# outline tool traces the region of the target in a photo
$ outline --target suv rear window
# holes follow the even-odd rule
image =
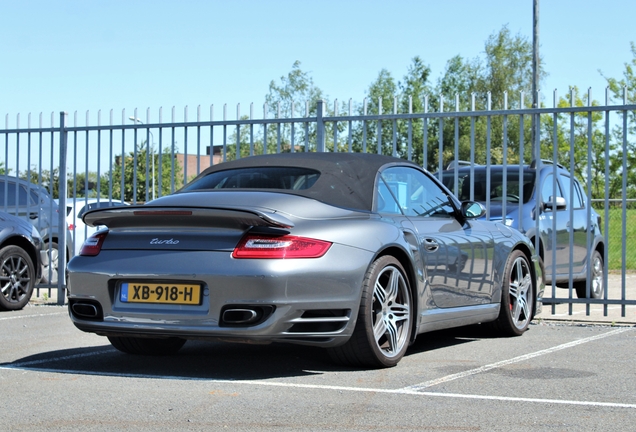
[[[302,190],[311,188],[321,174],[318,171],[306,168],[288,167],[251,167],[249,168],[244,168],[213,172],[203,177],[194,180],[183,188],[183,190],[190,191],[197,190],[245,188],[250,189],[272,189],[295,190]]]

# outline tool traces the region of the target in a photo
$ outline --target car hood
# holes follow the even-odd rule
[[[21,228],[24,232],[29,233],[33,232],[32,228],[34,228],[32,224],[18,217],[5,212],[0,211],[0,229],[10,226],[18,228]]]

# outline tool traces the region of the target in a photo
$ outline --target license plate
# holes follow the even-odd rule
[[[130,303],[153,303],[183,305],[199,305],[201,302],[201,286],[194,284],[176,284],[168,283],[164,284],[148,283],[139,283],[131,282],[121,284],[120,301]]]

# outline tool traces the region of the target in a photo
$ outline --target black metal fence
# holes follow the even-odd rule
[[[477,111],[473,95],[469,110],[460,112],[459,96],[454,99],[454,111],[444,110],[448,103],[441,97],[425,101],[423,112],[412,113],[411,103],[401,104],[396,101],[366,101],[354,107],[351,101],[327,107],[323,101],[298,107],[293,104],[277,107],[277,116],[269,118],[272,107],[264,106],[262,118],[255,118],[253,104],[245,116],[237,105],[235,119],[228,119],[227,106],[223,107],[222,118],[215,118],[214,105],[204,114],[199,106],[192,120],[186,107],[178,121],[174,107],[167,122],[161,108],[153,119],[148,108],[142,121],[136,109],[129,116],[124,109],[116,121],[112,109],[105,119],[100,110],[94,117],[87,112],[82,126],[76,114],[52,114],[46,126],[42,114],[34,120],[29,113],[25,121],[18,115],[11,127],[8,114],[0,138],[4,145],[4,164],[0,163],[0,179],[5,181],[0,210],[17,213],[22,210],[17,202],[10,201],[12,178],[25,179],[30,185],[28,191],[42,188],[64,208],[75,208],[90,201],[142,203],[175,191],[207,167],[223,161],[258,154],[288,152],[367,152],[387,154],[411,160],[439,175],[454,161],[464,161],[453,165],[452,191],[459,196],[459,166],[485,166],[489,172],[495,165],[511,171],[537,160],[549,160],[559,163],[580,182],[590,218],[593,209],[600,215],[605,247],[602,251],[602,277],[607,288],[601,298],[577,298],[572,276],[565,291],[553,289],[543,302],[552,303],[620,305],[624,317],[626,305],[636,305],[636,290],[626,276],[636,271],[636,253],[629,245],[629,238],[636,238],[636,164],[632,163],[636,142],[636,105],[627,104],[626,95],[621,104],[597,106],[558,106],[555,98],[554,108],[527,109],[521,94],[516,108],[491,110],[489,98],[484,109]],[[81,236],[75,231],[63,236],[62,231],[48,230],[43,236],[46,243],[58,245],[49,249],[61,264],[74,254]],[[48,224],[75,228],[77,213],[48,212]],[[64,278],[53,278],[48,268],[49,276],[39,289],[65,291]],[[503,199],[501,217],[506,222],[506,206],[508,201]],[[515,189],[504,180],[503,191]],[[398,106],[408,106],[407,112],[398,112]],[[476,199],[472,181],[469,196]],[[576,240],[571,233],[568,245],[573,246]],[[493,204],[487,197],[488,217]]]

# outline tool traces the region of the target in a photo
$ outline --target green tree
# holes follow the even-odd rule
[[[318,100],[324,100],[326,111],[322,115],[328,115],[332,113],[329,109],[328,99],[321,89],[315,85],[309,73],[302,70],[300,61],[295,61],[290,72],[286,76],[281,76],[279,82],[272,80],[269,85],[269,90],[265,98],[267,108],[268,118],[293,118],[305,117],[308,108],[309,116],[317,116],[317,104]],[[267,128],[267,152],[270,153],[291,151],[292,143],[298,149],[307,141],[311,143],[316,143],[316,129],[315,124],[310,124],[306,129],[304,124],[295,124],[292,139],[292,126],[288,123],[281,124],[270,124]],[[327,141],[332,134],[333,125],[327,125],[326,135]],[[330,147],[333,148],[333,140]]]
[[[486,56],[483,67],[481,67],[475,90],[481,100],[481,107],[486,108],[486,94],[490,91],[493,109],[504,109],[504,93],[517,96],[522,92],[531,96],[526,102],[527,107],[531,105],[532,74],[532,43],[525,37],[521,35],[512,36],[508,28],[504,26],[500,31],[490,36],[485,45],[485,52]],[[545,72],[540,69],[540,82],[545,76]]]
[[[67,176],[67,197],[85,197],[94,198],[98,196],[98,173],[89,170],[88,175],[83,172],[74,174],[69,172]],[[24,171],[20,173],[20,178],[27,180],[34,184],[40,184],[47,189],[53,198],[59,198],[59,168],[55,168],[52,173],[48,170],[43,170],[40,172],[35,168],[29,171]],[[108,188],[104,194],[104,189],[100,189],[102,190],[101,198],[108,198]],[[104,181],[103,178],[99,181]]]
[[[623,113],[620,114],[620,120],[611,133],[616,144],[616,152],[614,157],[616,160],[617,170],[621,177],[621,184],[620,191],[613,198],[622,198],[622,176],[626,175],[627,190],[625,191],[627,198],[636,198],[636,143],[632,140],[636,133],[636,111],[626,111],[627,118],[623,119]],[[636,44],[631,41],[630,46],[632,55],[632,59],[624,64],[625,68],[623,74],[623,78],[619,79],[604,76],[608,83],[609,88],[616,100],[630,104],[636,104]],[[626,160],[627,172],[623,174],[623,157]],[[626,137],[623,128],[623,120],[627,123]],[[625,141],[625,147],[622,146]]]
[[[171,193],[183,186],[183,167],[173,156],[170,148],[165,148],[161,156],[151,149],[147,157],[147,147],[145,141],[137,145],[137,150],[126,155],[124,159],[123,190],[123,200],[127,202],[136,203],[152,199],[152,158],[154,158],[154,164],[155,168],[154,177],[156,192],[156,196],[163,196]],[[108,196],[112,193],[113,200],[122,200],[122,157],[117,155],[113,171],[103,174],[100,183],[102,196]]]
[[[529,107],[532,99],[532,44],[521,35],[512,35],[505,25],[500,31],[492,34],[485,43],[484,58],[466,59],[460,56],[453,57],[447,62],[445,70],[434,87],[430,82],[430,68],[417,56],[413,58],[403,81],[397,83],[389,71],[383,69],[367,91],[367,115],[380,113],[379,101],[382,101],[381,113],[393,113],[394,100],[398,100],[398,113],[420,112],[461,111],[512,108],[521,106],[521,94],[525,95],[522,107]],[[467,160],[471,157],[471,147],[475,150],[474,156],[477,163],[485,163],[488,157],[492,163],[502,163],[504,156],[503,143],[509,150],[505,157],[510,164],[521,160],[520,149],[523,141],[524,160],[531,160],[531,117],[513,115],[454,119],[430,119],[426,121],[390,120],[361,122],[356,127],[354,135],[354,149],[359,150],[377,152],[378,143],[383,154],[392,154],[395,140],[397,156],[407,156],[409,138],[412,143],[411,158],[431,170],[436,170],[440,164],[444,167],[456,157]],[[359,115],[364,113],[364,106],[358,106]],[[471,130],[474,131],[474,142],[470,142]],[[540,78],[544,77],[546,73],[540,72]],[[458,145],[457,156],[455,146],[456,140]],[[491,146],[487,152],[488,141]]]
[[[480,68],[478,58],[471,61],[456,55],[448,61],[444,73],[438,82],[435,92],[438,96],[431,101],[431,109],[437,112],[441,110],[448,111],[452,110],[467,111],[473,109],[472,95],[476,92],[478,87]],[[429,131],[429,155],[427,168],[431,170],[438,170],[440,161],[439,146],[439,135],[441,130],[443,134],[442,161],[442,167],[446,166],[450,160],[455,159],[455,138],[458,137],[458,153],[457,158],[463,160],[470,160],[471,145],[470,134],[475,127],[469,118],[459,119],[442,119],[432,122],[432,126]],[[477,154],[485,154],[485,138],[474,140],[477,148]],[[483,127],[479,128],[479,122],[475,131],[476,135]]]
[[[489,108],[495,110],[530,107],[532,100],[532,43],[525,37],[518,34],[513,36],[505,25],[500,31],[491,35],[485,43],[485,57],[483,61],[476,59],[460,70],[465,78],[459,81],[461,91],[465,91],[467,95],[475,94],[475,110],[485,110]],[[523,119],[517,116],[496,116],[490,118],[490,153],[486,149],[489,118],[482,117],[475,120],[475,156],[478,163],[485,163],[488,156],[494,164],[503,162],[503,145],[505,140],[507,147],[507,162],[514,163],[522,159],[519,153],[522,139],[524,146],[524,160],[531,160],[531,117],[525,115]],[[546,74],[540,66],[539,79],[541,82]],[[521,95],[524,95],[522,107]]]
[[[81,172],[74,175],[69,174],[69,178],[67,180],[67,192],[68,196],[96,198],[100,189],[98,187],[98,176],[97,172],[90,171],[87,173]],[[100,196],[104,198],[106,197]]]
[[[59,168],[54,168],[52,172],[48,170],[43,170],[40,172],[34,168],[34,169],[21,172],[18,177],[37,185],[41,184],[49,193],[53,199],[59,198]]]
[[[426,102],[429,96],[432,92],[432,88],[429,81],[431,73],[430,67],[424,63],[420,57],[416,56],[412,60],[402,81],[398,82],[399,94],[400,113],[419,113],[423,112],[427,109]],[[408,142],[412,141],[411,156],[411,160],[423,165],[424,155],[423,153],[424,121],[397,122],[399,132],[398,153],[401,157],[405,157],[408,152]],[[427,160],[430,155],[427,153]],[[430,147],[426,149],[430,152]]]
[[[542,119],[542,128],[541,155],[542,159],[554,160],[554,140],[556,136],[557,152],[557,162],[569,169],[573,166],[573,173],[580,181],[583,186],[587,188],[588,180],[588,169],[590,173],[589,180],[592,198],[599,199],[605,198],[605,185],[608,184],[610,197],[615,197],[621,191],[620,160],[617,156],[617,146],[614,140],[609,143],[609,176],[605,176],[606,146],[604,119],[604,114],[599,112],[581,112],[577,113],[549,115]],[[558,108],[575,107],[598,106],[598,101],[593,100],[589,102],[581,96],[577,87],[573,87],[568,97],[561,97],[558,102]],[[555,129],[554,121],[556,117],[557,124]]]
[[[235,160],[237,155],[237,143],[240,150],[240,158],[244,158],[253,155],[264,154],[262,129],[253,125],[242,125],[228,128],[228,131],[231,135],[226,146],[226,161]],[[275,153],[275,143],[272,148],[268,153]],[[241,116],[241,120],[248,120],[249,116]]]
[[[370,84],[365,100],[365,104],[359,105],[358,110],[359,115],[388,114],[393,113],[395,98],[398,97],[398,84],[387,69],[382,69],[379,73],[375,81]],[[387,120],[381,121],[373,121],[362,122],[358,124],[354,133],[354,147],[357,151],[361,151],[391,155],[393,152],[393,123]]]

